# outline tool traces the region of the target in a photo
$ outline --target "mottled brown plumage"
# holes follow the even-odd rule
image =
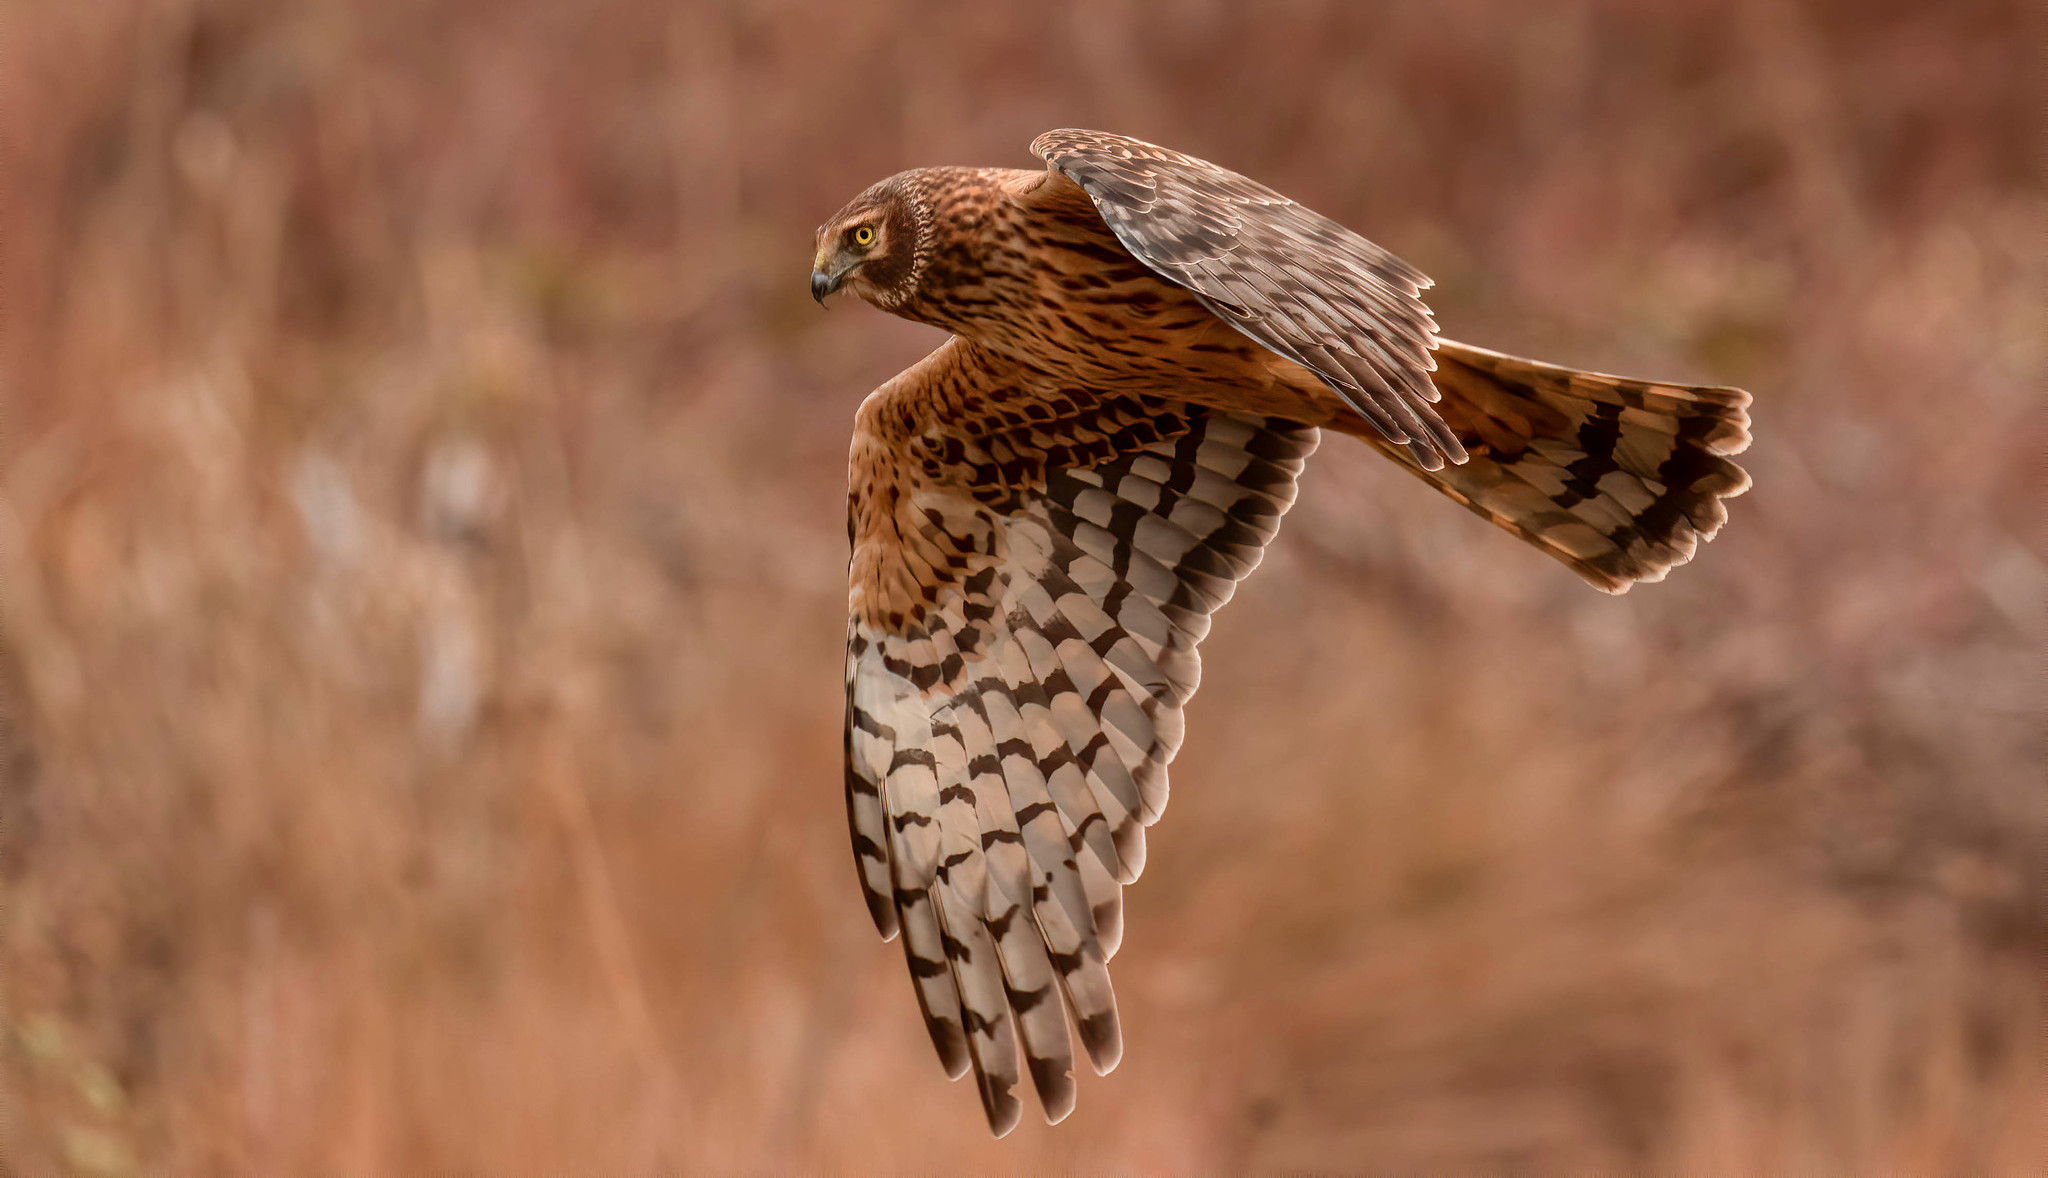
[[[1122,1044],[1106,966],[1121,941],[1121,888],[1143,870],[1144,828],[1159,817],[1210,617],[1260,561],[1323,427],[1365,440],[1456,501],[1539,547],[1609,593],[1661,578],[1716,532],[1749,479],[1729,458],[1749,444],[1746,392],[1635,381],[1549,366],[1441,339],[1421,295],[1430,280],[1383,249],[1247,179],[1193,158],[1120,136],[1068,129],[1038,138],[1044,171],[934,167],[902,173],[869,189],[818,230],[813,294],[849,290],[884,310],[951,331],[944,346],[872,394],[857,413],[850,468],[847,805],[860,879],[879,931],[902,939],[921,1009],[949,1076],[974,1071],[991,1128],[1005,1134],[1022,1112],[1014,1089],[1027,1069],[1049,1121],[1073,1107],[1068,1015],[1096,1070],[1114,1067]]]

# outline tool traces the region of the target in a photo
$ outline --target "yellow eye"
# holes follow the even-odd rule
[[[875,230],[870,226],[863,225],[853,230],[852,239],[855,244],[864,247],[873,244],[876,237]]]

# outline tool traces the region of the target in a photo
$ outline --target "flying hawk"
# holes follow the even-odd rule
[[[850,619],[847,654],[846,797],[858,872],[872,918],[885,939],[901,935],[919,1006],[949,1077],[973,1070],[991,1130],[1002,1136],[1019,1121],[1020,1048],[1048,1122],[1062,1120],[1075,1101],[1068,1017],[1098,1074],[1118,1063],[1122,1044],[1107,965],[1122,940],[1121,889],[1144,868],[1144,829],[1159,818],[1211,615],[1259,563],[1323,429],[1363,440],[1462,505],[1523,538],[1610,594],[1661,578],[1717,532],[1749,476],[1728,458],[1748,446],[1747,392],[1625,379],[1542,364],[1440,338],[1421,293],[1431,280],[1392,253],[1258,183],[1202,160],[1117,134],[1057,129],[1031,144],[1043,171],[952,167],[909,170],[870,187],[818,229],[811,292],[821,301],[842,288],[895,315],[947,329],[952,338],[868,397],[857,412],[850,462]]]

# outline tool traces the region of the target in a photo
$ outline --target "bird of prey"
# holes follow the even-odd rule
[[[873,392],[858,409],[851,449],[845,789],[858,877],[883,938],[901,937],[920,1010],[949,1077],[973,1071],[990,1128],[1000,1137],[1019,1121],[1021,1071],[1027,1068],[1048,1122],[1062,1120],[1076,1100],[1069,1022],[1098,1074],[1115,1067],[1123,1048],[1107,966],[1122,938],[1121,891],[1145,866],[1145,828],[1160,817],[1210,618],[1261,560],[1323,430],[1358,439],[1610,594],[1662,578],[1717,532],[1749,476],[1728,458],[1749,444],[1747,392],[1619,378],[1522,359],[1441,338],[1421,296],[1431,280],[1389,251],[1258,183],[1203,160],[1113,133],[1067,129],[1034,140],[1043,170],[944,167],[907,170],[864,191],[818,229],[811,289],[818,300],[845,289],[883,310],[952,333],[935,351]]]

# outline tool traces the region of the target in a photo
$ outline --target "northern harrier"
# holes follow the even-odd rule
[[[937,167],[903,172],[863,192],[817,231],[812,294],[848,289],[881,309],[953,333],[936,351],[874,392],[858,409],[850,457],[850,620],[847,658],[846,797],[859,878],[881,935],[902,938],[920,1008],[949,1077],[974,1071],[991,1130],[1004,1135],[1019,1120],[1019,1043],[1048,1121],[1060,1121],[1075,1103],[1068,1014],[1098,1074],[1118,1063],[1122,1039],[1106,965],[1122,939],[1121,888],[1144,868],[1144,828],[1159,818],[1211,615],[1260,561],[1323,429],[1363,440],[1446,495],[1546,552],[1610,594],[1663,576],[1718,530],[1749,476],[1728,458],[1749,444],[1746,392],[1631,380],[1542,364],[1439,338],[1420,293],[1431,280],[1381,247],[1255,182],[1201,160],[1116,134],[1059,129],[1032,143],[1044,171]]]

